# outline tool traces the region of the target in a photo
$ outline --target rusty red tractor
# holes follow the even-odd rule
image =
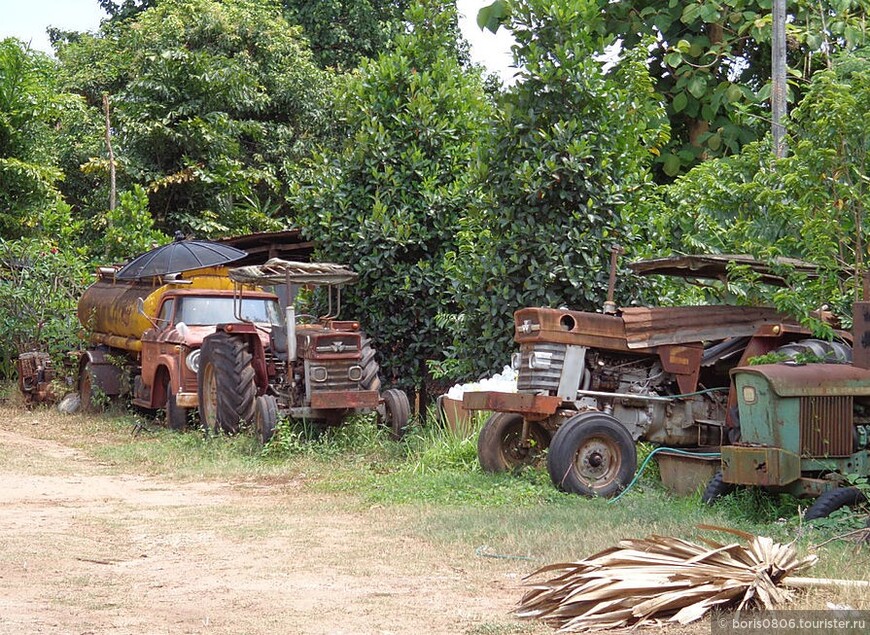
[[[522,308],[514,314],[514,338],[520,349],[512,361],[518,372],[518,393],[477,392],[464,394],[463,404],[466,409],[492,411],[479,436],[477,456],[486,471],[506,471],[536,462],[547,449],[547,468],[554,485],[565,491],[590,496],[612,497],[629,483],[637,468],[636,442],[641,440],[664,446],[683,448],[714,447],[737,437],[736,403],[729,375],[730,369],[746,363],[749,358],[773,351],[787,343],[800,341],[799,347],[816,347],[823,355],[842,360],[850,357],[849,345],[809,339],[810,333],[794,320],[769,308],[740,306],[618,307],[612,302],[615,277],[615,252],[609,298],[602,313],[549,308]],[[782,281],[772,270],[746,256],[680,256],[630,264],[635,273],[677,275],[689,278],[722,278],[731,262],[753,267],[762,281],[782,285]],[[812,268],[804,263],[790,262],[794,266]],[[846,342],[850,334],[840,332]]]

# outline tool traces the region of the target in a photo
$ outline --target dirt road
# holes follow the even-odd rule
[[[508,614],[518,598],[520,569],[511,564],[444,552],[412,529],[413,520],[392,509],[348,509],[347,501],[304,492],[298,483],[176,482],[121,472],[63,444],[32,438],[24,427],[0,425],[0,634],[156,634],[197,633],[220,634],[358,634],[463,633],[487,635],[548,632],[528,624],[515,622]]]

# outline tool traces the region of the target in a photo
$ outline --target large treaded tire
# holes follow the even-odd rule
[[[549,474],[554,485],[562,491],[593,497],[597,496],[611,498],[627,486],[634,476],[637,466],[636,444],[627,430],[615,417],[599,412],[589,412],[572,416],[558,429],[551,442],[547,462]]]
[[[360,365],[363,370],[360,385],[363,390],[373,390],[380,391],[382,385],[379,375],[379,365],[375,358],[376,352],[371,343],[371,338],[364,335],[361,338],[361,358]]]
[[[776,348],[776,353],[788,356],[789,359],[794,359],[797,355],[805,353],[811,353],[828,363],[848,363],[852,361],[852,349],[849,345],[844,343],[810,338],[793,342]]]
[[[835,511],[845,506],[852,506],[866,501],[866,497],[858,488],[852,487],[844,487],[827,491],[817,498],[804,515],[804,521],[810,521],[827,517]]]
[[[241,425],[251,423],[254,416],[254,404],[256,389],[254,381],[255,375],[252,365],[252,356],[245,339],[222,332],[218,332],[204,340],[201,350],[201,364],[198,390],[200,417],[205,428],[216,432],[237,433]]]
[[[270,395],[263,395],[255,398],[254,417],[253,425],[255,436],[260,443],[265,445],[273,438],[278,420],[278,413],[277,402],[274,396]]]
[[[735,490],[735,485],[724,481],[723,475],[721,471],[717,471],[708,483],[701,497],[702,504],[711,505],[719,499],[729,494]]]
[[[536,422],[531,422],[529,427],[530,447],[522,447],[523,416],[515,413],[495,413],[488,419],[479,433],[478,442],[478,459],[484,471],[493,473],[509,471],[536,464],[540,460],[550,443],[550,433]]]

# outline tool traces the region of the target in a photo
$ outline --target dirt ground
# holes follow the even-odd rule
[[[70,447],[30,436],[26,428],[5,424],[0,432],[0,633],[153,634],[173,633],[250,634],[266,633],[337,634],[473,633],[488,634],[548,632],[513,620],[508,614],[521,594],[519,565],[447,553],[418,537],[408,538],[396,529],[408,521],[382,509],[348,510],[337,499],[303,492],[298,483],[177,482],[121,472]]]

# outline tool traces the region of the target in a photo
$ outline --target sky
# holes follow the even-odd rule
[[[52,52],[45,29],[50,26],[64,30],[87,31],[97,31],[100,22],[106,15],[99,6],[97,0],[0,0],[0,39],[11,36],[30,43],[31,48]],[[503,28],[496,34],[481,30],[476,23],[477,11],[493,0],[457,0],[457,6],[460,16],[460,28],[465,38],[470,42],[472,60],[482,64],[492,72],[498,73],[506,83],[512,83],[513,69],[509,68],[511,37]]]

